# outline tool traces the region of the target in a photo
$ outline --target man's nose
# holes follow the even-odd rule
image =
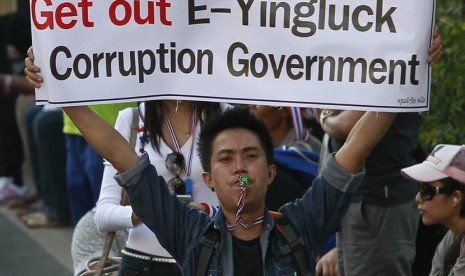
[[[235,173],[242,173],[246,171],[246,167],[243,159],[242,158],[238,158],[236,161],[235,168]]]

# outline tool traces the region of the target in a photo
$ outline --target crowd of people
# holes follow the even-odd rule
[[[74,229],[71,251],[75,276],[84,273],[87,260],[101,256],[106,232],[117,232],[111,256],[121,256],[120,275],[232,275],[369,275],[465,275],[465,147],[460,145],[438,145],[426,159],[418,142],[422,116],[417,113],[394,113],[264,106],[173,100],[164,100],[60,108],[34,105],[34,90],[42,85],[41,68],[35,65],[29,30],[17,26],[29,26],[28,0],[17,0],[0,3],[0,188],[0,203],[17,210],[18,218],[29,228],[58,227],[68,226]],[[303,174],[281,162],[275,152],[284,149],[299,153],[302,165],[311,167],[310,174]],[[432,239],[418,241],[419,231],[433,224],[444,225],[449,231]],[[427,62],[434,63],[442,53],[440,32],[435,28]],[[419,259],[416,248],[419,242],[432,244],[433,250]],[[301,153],[312,152],[320,160],[311,160]],[[288,226],[294,230],[288,232],[279,230]]]

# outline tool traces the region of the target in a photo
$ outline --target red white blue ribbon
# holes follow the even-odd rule
[[[262,223],[264,219],[263,215],[257,218],[251,223],[250,224],[245,222],[242,218],[241,213],[243,209],[244,205],[245,195],[246,197],[246,191],[248,184],[248,177],[239,175],[238,178],[239,178],[240,188],[240,193],[237,205],[235,214],[236,220],[234,224],[231,224],[227,223],[227,229],[230,231],[234,231],[237,227],[237,225],[239,225],[246,229],[248,229],[254,226],[255,225]]]
[[[308,142],[310,138],[311,134],[309,129],[305,127],[303,121],[302,116],[302,112],[301,108],[297,107],[291,107],[290,109],[292,117],[293,123],[294,128],[297,141]]]
[[[190,181],[191,170],[192,162],[193,151],[195,142],[195,136],[197,121],[197,106],[195,105],[192,112],[192,117],[191,136],[188,138],[192,138],[191,147],[190,146],[189,157],[186,166],[186,173],[187,181],[185,182],[186,186],[186,193],[192,196],[192,181]],[[168,116],[166,109],[163,104],[164,113],[164,117],[171,137],[175,146],[176,151],[182,154],[181,148],[177,139],[173,128]]]

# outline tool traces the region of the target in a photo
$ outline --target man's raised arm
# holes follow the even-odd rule
[[[392,123],[397,113],[377,112],[368,111],[359,120],[352,129],[347,138],[345,143],[339,151],[337,152],[335,157],[340,166],[352,173],[359,172],[362,168],[366,159],[373,149],[385,134]]]
[[[110,125],[99,117],[87,106],[76,106],[74,107],[63,107],[63,109],[81,132],[84,137],[94,150],[113,165],[118,172],[124,172],[136,165],[138,161],[138,157],[134,150],[124,138]]]

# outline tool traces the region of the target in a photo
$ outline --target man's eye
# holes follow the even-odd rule
[[[256,154],[248,154],[246,157],[246,158],[251,159],[257,158],[258,155]]]
[[[232,160],[232,158],[228,156],[224,156],[226,157],[221,157],[220,160],[220,162],[228,162]]]

